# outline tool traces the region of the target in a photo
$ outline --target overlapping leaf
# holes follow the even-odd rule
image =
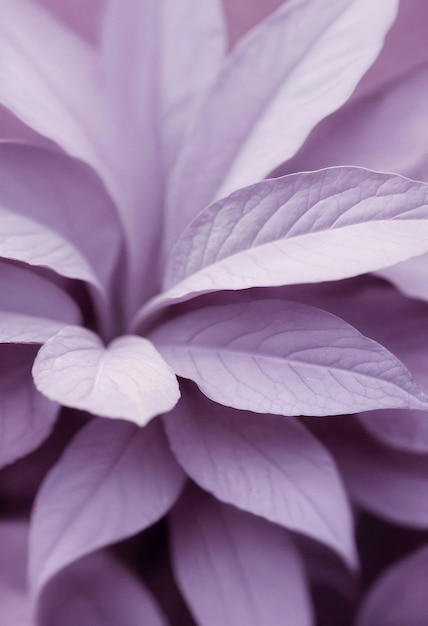
[[[374,7],[370,0],[322,0],[316,3],[306,0],[286,2],[239,43],[231,55],[189,129],[185,145],[172,177],[169,195],[169,216],[168,246],[194,216],[216,198],[266,177],[270,171],[292,156],[319,121],[344,103],[380,51],[384,36],[394,19],[398,5],[397,1],[383,0]]]
[[[334,463],[327,450],[295,419],[268,415],[261,416],[228,409],[207,401],[191,388],[173,412],[165,417],[167,434],[174,454],[188,475],[204,489],[212,493],[220,500],[312,537],[337,551],[354,568],[356,564],[356,553],[353,541],[353,527],[351,513],[341,480]]]
[[[403,364],[382,346],[364,336],[339,318],[319,309],[290,301],[272,300],[261,300],[243,303],[201,308],[176,318],[160,326],[150,336],[160,352],[178,375],[194,380],[204,394],[217,402],[233,407],[257,412],[290,415],[329,415],[392,407],[402,408],[427,409],[426,399]]]
[[[309,626],[314,624],[303,568],[298,553],[286,531],[261,519],[221,504],[194,488],[186,492],[174,510],[171,521],[173,562],[178,584],[199,626],[210,626],[244,624],[251,626],[281,626],[285,623],[295,626]]]
[[[169,450],[159,422],[142,429],[123,421],[107,421],[101,419],[91,423],[79,433],[47,476],[36,499],[37,507],[33,518],[30,542],[30,580],[34,594],[39,592],[46,582],[67,565],[99,548],[134,534],[151,525],[163,516],[173,504],[183,486],[184,476]]]

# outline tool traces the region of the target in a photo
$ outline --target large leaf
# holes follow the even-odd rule
[[[166,430],[174,454],[188,475],[204,489],[214,494],[218,499],[282,525],[290,529],[310,536],[339,552],[352,567],[356,565],[356,553],[353,541],[352,516],[342,483],[333,460],[326,449],[298,422],[292,418],[267,415],[262,416],[228,409],[207,401],[194,390],[190,390],[172,413],[165,417]]]
[[[236,290],[259,286],[275,286],[336,280],[376,270],[423,253],[428,249],[428,186],[399,176],[368,171],[361,168],[344,167],[291,175],[278,179],[264,181],[239,191],[207,208],[190,225],[171,251],[164,277],[165,293],[152,300],[139,314],[139,319],[166,304],[186,300],[198,294],[222,290]]]
[[[33,592],[37,593],[49,579],[67,565],[99,548],[134,534],[151,525],[163,516],[173,504],[183,486],[184,476],[169,450],[159,422],[154,423],[143,429],[122,421],[109,421],[100,419],[91,423],[79,433],[47,476],[36,499],[36,509],[33,519],[30,542],[30,580]]]
[[[173,174],[169,198],[169,243],[195,215],[214,199],[264,178],[272,170],[295,153],[315,125],[347,100],[362,76],[372,63],[381,49],[384,36],[396,15],[398,0],[384,0],[377,2],[375,8],[370,0],[320,0],[315,4],[310,0],[292,0],[285,3],[235,48],[189,129],[186,144]]]
[[[173,512],[171,525],[172,529],[172,557],[177,581],[199,626],[234,626],[238,624],[249,626],[281,626],[288,624],[295,626],[310,626],[313,622],[311,606],[302,565],[298,554],[287,532],[263,520],[218,503],[212,498],[193,488],[186,491]]]
[[[377,626],[384,624],[390,626],[424,626],[428,613],[428,597],[426,592],[428,583],[428,547],[426,546],[392,566],[383,573],[374,585],[363,602],[355,626]]]
[[[428,527],[428,502],[426,496],[426,488],[428,477],[428,456],[411,454],[389,449],[370,437],[350,418],[332,418],[318,423],[319,434],[333,455],[339,467],[343,479],[353,499],[364,508],[396,524],[422,529]]]
[[[174,161],[181,142],[181,135],[192,116],[195,103],[216,74],[223,47],[222,24],[219,0],[211,0],[202,5],[198,0],[144,0],[128,0],[125,4],[120,0],[111,0],[107,6],[106,18],[103,25],[102,50],[106,88],[114,145],[120,145],[120,152],[113,150],[114,165],[119,178],[119,185],[113,191],[126,233],[129,259],[129,310],[133,313],[142,302],[159,289],[159,269],[154,261],[158,256],[161,231],[164,173]]]
[[[272,300],[260,300],[197,309],[174,319],[162,325],[150,335],[157,348],[178,375],[194,380],[204,394],[217,402],[233,407],[257,412],[290,415],[329,415],[392,407],[401,408],[428,409],[427,400],[403,364],[382,346],[362,335],[355,329],[337,317],[319,309],[290,301]]]
[[[119,626],[166,626],[166,621],[149,590],[122,565],[108,554],[101,552],[82,559],[59,573],[48,586],[42,598],[38,613],[39,623],[45,626]]]
[[[26,455],[38,447],[49,435],[53,427],[58,411],[58,405],[49,400],[35,389],[31,375],[31,368],[35,353],[34,348],[23,346],[0,346],[0,467],[7,465]]]
[[[70,153],[97,165],[103,157],[103,141],[108,128],[96,80],[97,58],[95,51],[85,42],[49,14],[39,3],[28,0],[3,0],[0,4],[0,53],[1,63],[0,102],[7,107],[17,116],[39,133],[48,137]]]
[[[65,406],[81,409],[106,417],[127,419],[142,427],[152,418],[173,408],[180,395],[177,381],[174,373],[151,343],[144,338],[133,336],[123,336],[113,341],[105,348],[97,335],[83,327],[71,326],[63,329],[44,344],[37,355],[33,368],[33,378],[38,389],[49,398],[57,401]]]

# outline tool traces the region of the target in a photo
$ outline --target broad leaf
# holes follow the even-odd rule
[[[28,0],[3,0],[0,4],[0,54],[2,70],[0,86],[0,102],[36,131],[54,141],[67,151],[94,164],[98,164],[103,155],[100,146],[108,129],[100,96],[95,78],[97,67],[97,57],[95,51],[84,41],[54,18],[39,3]]]
[[[194,390],[190,390],[172,413],[165,417],[166,430],[174,454],[188,475],[203,488],[223,501],[282,525],[290,529],[310,536],[339,552],[351,566],[355,566],[357,559],[353,539],[352,516],[342,483],[333,460],[325,448],[298,422],[292,418],[267,415],[262,416],[228,409],[207,401]]]
[[[339,318],[319,309],[290,301],[272,300],[262,300],[243,303],[201,308],[176,318],[160,326],[150,336],[160,352],[178,375],[195,381],[203,393],[215,401],[228,406],[257,412],[287,415],[325,415],[347,413],[383,408],[402,408],[427,409],[427,400],[403,364],[382,346],[364,336]]]
[[[309,626],[313,624],[311,606],[301,560],[287,532],[261,519],[221,504],[194,488],[186,491],[173,512],[171,525],[173,564],[178,584],[199,626],[210,626],[244,624],[248,626],[282,626],[287,623],[296,626]]]
[[[379,516],[399,525],[406,525],[413,528],[426,528],[428,524],[428,502],[426,496],[426,488],[428,477],[428,456],[411,454],[389,449],[372,438],[350,418],[332,418],[318,423],[319,434],[333,455],[339,467],[340,473],[351,496],[359,505]]]
[[[377,1],[375,9],[371,0],[320,0],[315,4],[310,0],[293,0],[284,3],[278,10],[241,41],[232,53],[189,129],[186,144],[173,174],[169,199],[169,243],[196,214],[215,199],[264,178],[276,167],[293,155],[319,121],[340,107],[350,96],[359,80],[373,62],[382,47],[383,39],[397,12],[398,0]]]
[[[378,626],[382,624],[390,626],[424,626],[428,613],[428,597],[426,592],[428,576],[428,547],[426,546],[387,569],[374,584],[363,602],[355,626]]]
[[[58,405],[39,393],[34,386],[31,375],[31,367],[35,354],[35,349],[25,346],[0,346],[0,467],[7,465],[26,455],[38,447],[49,435],[53,427],[58,411]]]
[[[428,248],[428,186],[399,176],[368,171],[361,168],[341,167],[306,173],[300,173],[262,182],[239,191],[207,208],[192,222],[171,251],[164,277],[165,294],[155,298],[141,310],[137,322],[161,306],[189,299],[198,294],[222,290],[239,290],[252,287],[288,285],[341,279],[380,269],[425,252]]]
[[[42,598],[38,613],[39,623],[45,626],[75,626],[79,625],[106,626],[166,626],[166,621],[149,590],[122,565],[108,554],[100,552],[83,559],[60,572],[48,586]]]
[[[36,499],[36,508],[33,518],[30,542],[30,580],[34,594],[39,592],[46,582],[67,565],[99,548],[130,536],[146,528],[161,518],[173,504],[183,486],[184,476],[169,450],[159,422],[154,423],[143,429],[122,421],[100,420],[93,421],[79,433],[47,476]]]
[[[55,255],[51,261],[67,262],[64,271],[65,275],[101,283],[104,288],[109,288],[117,264],[121,246],[121,230],[114,205],[101,183],[92,170],[80,162],[65,155],[25,145],[4,143],[0,145],[0,206],[2,215],[9,220],[10,227],[24,229],[22,235],[28,237],[23,242],[4,239],[2,246],[9,244],[19,260],[38,265],[46,265],[48,254]],[[2,228],[2,233],[8,234],[6,223]],[[89,274],[89,267],[96,278]],[[16,235],[20,235],[21,231],[16,231]]]
[[[37,355],[33,368],[33,378],[38,389],[49,398],[57,401],[65,406],[81,409],[106,417],[127,419],[142,427],[152,418],[173,408],[180,395],[177,381],[173,372],[150,342],[144,338],[133,336],[123,336],[113,341],[105,348],[99,337],[83,327],[71,326],[63,329],[44,344]]]
[[[428,415],[426,412],[414,410],[403,410],[395,409],[393,410],[386,410],[374,411],[367,413],[362,413],[358,415],[359,421],[370,434],[380,442],[387,445],[402,451],[412,453],[428,454]]]

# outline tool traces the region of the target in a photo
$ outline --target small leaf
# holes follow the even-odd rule
[[[31,368],[34,357],[35,351],[32,347],[24,346],[0,346],[0,395],[1,399],[0,408],[0,467],[3,467],[28,454],[37,448],[50,434],[56,419],[59,409],[58,405],[39,393],[34,386],[31,375]]]
[[[428,597],[426,592],[428,579],[428,547],[425,546],[406,558],[388,568],[375,583],[363,602],[355,626],[378,626],[382,624],[390,626],[424,626],[428,613]]]
[[[67,565],[99,548],[130,536],[146,528],[161,518],[174,503],[183,486],[184,476],[169,450],[160,422],[154,422],[144,429],[123,421],[109,421],[100,419],[90,423],[75,438],[47,476],[37,497],[30,539],[30,582],[34,593],[38,593],[48,580]]]
[[[171,526],[172,534],[172,553],[174,568],[178,584],[199,626],[237,625],[256,626],[281,626],[288,624],[295,626],[309,626],[314,623],[303,565],[287,532],[261,519],[221,504],[195,488],[187,490],[173,511]]]
[[[427,398],[420,390],[403,364],[382,346],[362,335],[355,329],[339,318],[319,309],[290,301],[272,300],[259,300],[250,302],[197,309],[174,319],[158,327],[150,336],[162,355],[178,375],[195,381],[202,392],[210,398],[224,405],[256,412],[289,415],[312,415],[317,416],[355,412],[383,408],[406,408],[427,409]]]
[[[49,398],[57,401],[65,406],[81,409],[106,417],[128,419],[141,427],[154,417],[173,408],[180,395],[177,381],[173,372],[150,342],[144,338],[133,336],[123,336],[113,341],[105,348],[98,336],[86,329],[79,327],[68,327],[63,329],[43,345],[35,360],[33,368],[33,377],[37,388]]]
[[[207,401],[195,390],[189,390],[174,411],[164,418],[168,437],[174,454],[188,475],[204,489],[214,494],[218,499],[282,525],[291,530],[306,534],[339,552],[351,567],[355,567],[357,560],[353,537],[352,517],[340,476],[327,450],[298,422],[292,418],[265,415],[261,416],[228,409]]]
[[[99,552],[81,560],[60,572],[48,586],[43,595],[38,613],[39,623],[45,626],[119,626],[166,626],[166,621],[149,590],[122,565],[107,553]]]

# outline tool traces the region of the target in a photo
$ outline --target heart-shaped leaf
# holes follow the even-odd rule
[[[114,340],[108,347],[104,347],[98,336],[86,329],[79,327],[66,327],[45,343],[40,350],[35,360],[33,368],[33,377],[37,388],[49,398],[57,401],[65,406],[81,409],[106,417],[128,419],[141,427],[154,417],[173,408],[180,395],[177,381],[173,372],[150,342],[144,338],[133,336],[124,336]]]

